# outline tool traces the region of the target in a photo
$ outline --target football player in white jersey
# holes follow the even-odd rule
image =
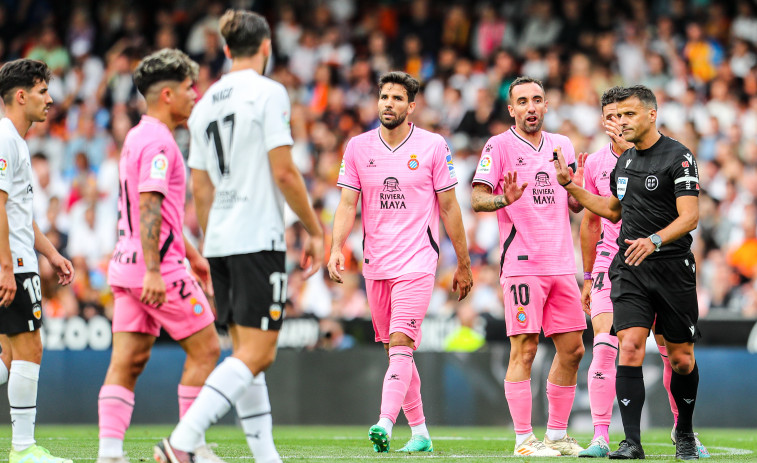
[[[71,463],[71,460],[52,456],[46,449],[36,444],[34,436],[38,382],[43,348],[39,330],[42,324],[41,285],[35,249],[48,259],[58,276],[58,283],[66,285],[73,281],[74,271],[71,262],[64,258],[39,229],[33,219],[32,202],[33,197],[31,160],[28,147],[23,139],[33,122],[44,122],[53,101],[48,92],[48,83],[52,75],[46,64],[40,61],[22,59],[6,63],[0,70],[0,95],[5,105],[5,117],[0,120],[0,333],[9,338],[10,356],[4,358],[10,360],[9,373],[5,364],[0,369],[0,379],[8,382],[8,395],[12,424],[12,444],[9,456],[9,463],[16,463],[27,460],[43,463]]]
[[[291,157],[290,103],[284,87],[262,75],[271,52],[270,27],[262,16],[248,11],[228,10],[220,20],[219,26],[226,43],[224,51],[232,61],[230,72],[208,89],[195,107],[189,120],[191,139],[189,160],[198,219],[205,234],[203,252],[210,262],[217,309],[217,323],[221,329],[229,328],[234,352],[211,373],[199,395],[171,435],[155,446],[155,457],[158,462],[185,463],[191,461],[203,432],[234,405],[256,462],[281,462],[272,439],[272,418],[264,372],[273,361],[286,298],[287,273],[285,268],[284,205],[285,201],[300,219],[307,233],[302,264],[308,277],[319,271],[323,260],[323,231],[309,200],[304,182]]]

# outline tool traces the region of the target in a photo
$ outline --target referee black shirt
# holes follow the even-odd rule
[[[644,238],[665,228],[678,217],[676,198],[680,196],[698,196],[700,189],[696,162],[690,150],[674,139],[661,135],[660,139],[652,146],[645,150],[637,150],[634,146],[623,153],[619,158],[611,176],[610,183],[611,193],[620,200],[622,224],[618,239],[619,254],[624,253],[629,246],[624,241]],[[646,260],[688,256],[692,241],[691,233],[687,234],[676,241],[663,245],[658,252],[653,252]]]

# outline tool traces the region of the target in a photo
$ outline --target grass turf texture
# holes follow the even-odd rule
[[[530,462],[555,461],[555,458],[526,458],[513,456],[514,437],[510,428],[446,427],[430,426],[435,451],[430,454],[375,453],[368,438],[368,425],[359,427],[295,426],[274,426],[274,437],[277,447],[285,462],[344,462],[373,460],[377,461],[396,462],[422,459],[437,462],[474,462],[489,463],[497,461]],[[54,455],[87,462],[96,460],[98,443],[97,426],[38,426],[37,441]],[[757,462],[757,432],[753,429],[699,429],[701,439],[711,452],[710,462]],[[172,428],[168,426],[134,426],[127,432],[125,449],[131,462],[152,462],[152,447],[160,438],[168,435]],[[218,443],[216,454],[230,462],[252,459],[240,428],[227,426],[212,427],[207,436],[208,442]],[[642,435],[647,461],[674,461],[675,449],[669,438],[670,428],[643,431]],[[10,444],[10,426],[5,425],[0,432],[0,462],[7,461]],[[410,437],[409,430],[403,425],[395,430],[391,449],[399,449]],[[582,446],[588,445],[592,435],[583,433],[574,435]],[[622,435],[613,432],[610,447],[615,450]],[[559,457],[560,462],[575,461],[587,462],[593,460],[567,457]],[[537,429],[536,437],[543,437],[544,429]]]

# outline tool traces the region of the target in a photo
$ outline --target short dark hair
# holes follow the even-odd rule
[[[137,88],[143,96],[146,96],[151,87],[155,84],[161,82],[170,81],[181,82],[188,78],[194,80],[197,78],[199,66],[182,51],[175,49],[162,49],[142,59],[134,72],[133,80]]]
[[[265,18],[258,13],[242,10],[228,9],[219,21],[219,25],[220,31],[228,46],[232,57],[243,57],[255,55],[258,51],[263,40],[271,37],[271,29]]]
[[[536,83],[544,92],[544,87],[542,82],[538,79],[528,76],[521,76],[517,78],[510,84],[508,92],[508,99],[511,100],[512,96],[513,88],[519,85],[530,83]]]
[[[409,102],[413,102],[417,93],[420,89],[420,85],[419,81],[407,73],[400,71],[390,71],[381,75],[378,81],[379,92],[385,84],[394,83],[402,85],[405,89],[407,93]]]
[[[614,86],[603,93],[601,97],[601,109],[608,105],[617,102],[619,95],[624,91],[623,87],[618,86]]]
[[[645,107],[650,107],[657,110],[657,100],[652,90],[645,86],[641,85],[634,85],[634,86],[623,88],[617,97],[617,102],[623,101],[632,97],[637,97]]]
[[[7,105],[11,102],[12,95],[12,91],[17,88],[21,88],[29,90],[39,83],[42,82],[48,83],[52,76],[51,71],[45,63],[41,61],[28,59],[18,59],[7,63],[0,68],[0,96]]]

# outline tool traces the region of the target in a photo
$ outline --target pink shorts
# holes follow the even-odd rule
[[[592,275],[593,285],[591,291],[591,300],[590,307],[592,319],[598,315],[604,313],[613,313],[613,305],[610,297],[611,283],[607,271],[594,273]]]
[[[166,301],[158,307],[142,303],[139,299],[143,288],[132,288],[112,287],[114,298],[114,312],[112,326],[112,332],[132,332],[149,334],[155,337],[159,336],[161,327],[175,340],[182,340],[213,323],[215,318],[205,295],[197,282],[191,276],[187,275],[181,279],[167,284]]]
[[[434,286],[435,276],[430,274],[420,273],[410,273],[393,279],[377,280],[366,279],[366,287],[367,297],[371,311],[375,335],[375,341],[387,344],[389,343],[391,333],[402,332],[415,341],[415,349],[420,345],[421,337],[421,325],[427,311]]]
[[[574,275],[540,276],[521,276],[505,277],[502,283],[504,295],[505,317],[508,337],[526,333],[538,333],[543,329],[545,337],[556,334],[583,330],[587,327],[584,313],[581,307],[581,295]]]

